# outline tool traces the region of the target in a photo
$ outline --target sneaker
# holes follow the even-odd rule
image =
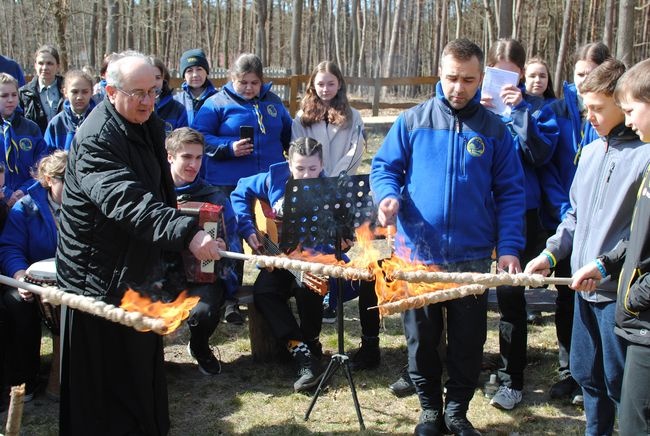
[[[323,311],[322,322],[328,324],[332,324],[336,322],[336,312],[335,308],[332,308],[328,306],[329,307],[325,307]]]
[[[243,316],[237,303],[231,305],[227,305],[225,309],[225,322],[236,325],[243,325],[245,321]]]
[[[214,355],[209,346],[207,348],[204,352],[200,353],[195,352],[188,342],[187,348],[188,354],[192,357],[197,361],[198,367],[201,373],[205,375],[210,376],[220,374],[221,370],[221,366],[220,362]]]
[[[352,357],[350,361],[350,367],[352,371],[358,371],[368,369],[376,369],[380,364],[380,360],[379,337],[369,337],[363,336],[362,338],[361,347]]]
[[[463,436],[481,436],[480,432],[476,430],[469,420],[465,416],[461,415],[455,415],[451,416],[446,413],[444,415],[444,423],[447,431],[446,434],[451,434]]]
[[[400,398],[412,395],[416,393],[415,387],[412,381],[408,372],[408,364],[401,371],[399,379],[395,382],[389,386],[389,390],[397,397]]]
[[[324,374],[317,359],[310,355],[300,351],[294,354],[294,359],[298,365],[298,373],[297,371],[298,378],[294,383],[294,392],[301,392],[306,391],[318,385]]]
[[[584,399],[581,388],[578,388],[573,394],[572,400],[572,404],[580,407],[584,407]]]
[[[549,393],[550,398],[555,399],[570,399],[574,393],[579,387],[577,383],[571,375],[567,374],[566,376],[551,386]]]
[[[442,411],[431,409],[423,409],[420,416],[419,421],[415,428],[414,432],[415,436],[438,436],[443,434],[442,432],[443,422]]]
[[[498,408],[508,410],[512,410],[517,404],[521,402],[522,398],[522,391],[520,390],[513,389],[504,385],[501,385],[494,396],[490,401],[490,405],[494,406]]]

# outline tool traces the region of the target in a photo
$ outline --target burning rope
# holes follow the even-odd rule
[[[167,333],[167,327],[165,323],[162,319],[153,318],[145,316],[137,312],[128,312],[121,308],[115,306],[95,299],[91,297],[68,293],[53,287],[43,287],[27,283],[2,275],[0,275],[0,283],[10,286],[24,289],[33,293],[40,295],[43,300],[54,305],[59,305],[64,304],[71,308],[79,310],[135,329],[139,331],[152,331],[159,334],[163,334]]]
[[[537,274],[528,274],[520,273],[516,274],[502,273],[497,274],[481,273],[455,272],[408,271],[397,271],[390,279],[401,280],[412,282],[437,283],[439,282],[454,283],[480,284],[489,287],[506,285],[513,286],[522,286],[539,287],[550,284],[559,285],[569,285],[573,282],[571,278],[565,278],[547,277]]]
[[[377,308],[383,316],[406,311],[406,310],[420,308],[432,304],[473,295],[479,295],[484,293],[486,289],[485,285],[477,284],[472,284],[450,289],[440,290],[405,298],[397,301],[383,303],[377,306],[368,308],[373,309]]]

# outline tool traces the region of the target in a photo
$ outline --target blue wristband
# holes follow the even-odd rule
[[[608,275],[607,274],[606,270],[603,264],[599,259],[595,259],[594,262],[597,268],[601,274],[602,278],[604,278]]]
[[[555,267],[557,263],[555,257],[551,252],[547,250],[543,250],[541,254],[542,254],[547,257],[550,267],[553,268]]]

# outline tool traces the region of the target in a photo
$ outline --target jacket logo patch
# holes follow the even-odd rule
[[[31,150],[33,145],[31,140],[28,138],[21,138],[19,142],[19,146],[22,151],[29,151]]]
[[[172,124],[170,122],[166,121],[165,122],[165,131],[166,135],[170,134],[174,129]]]
[[[268,105],[267,107],[267,111],[269,115],[273,117],[277,117],[277,109],[272,105]]]
[[[485,144],[482,138],[477,136],[470,139],[467,144],[466,148],[469,154],[474,157],[479,157],[483,155],[485,151]]]

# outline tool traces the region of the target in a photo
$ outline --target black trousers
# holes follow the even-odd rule
[[[419,309],[406,310],[402,315],[408,350],[409,374],[415,385],[422,409],[442,409],[442,388],[441,384],[442,366],[437,350],[443,328],[443,319],[442,308],[445,307],[447,312],[447,370],[449,378],[445,384],[447,391],[445,398],[447,412],[451,415],[464,415],[474,394],[480,374],[483,348],[487,332],[487,292],[480,295],[467,297],[429,305]],[[489,272],[491,261],[487,259],[473,262],[464,262],[446,266],[446,271],[464,271]]]
[[[625,366],[622,383],[621,400],[619,407],[619,435],[650,435],[650,392],[648,388],[650,384],[650,346],[646,346],[627,342]]]
[[[168,407],[167,387],[164,369],[164,357],[162,337],[154,333],[143,333],[83,312],[68,309],[66,319],[62,349],[61,392],[59,426],[59,434],[63,436],[110,435],[139,435],[156,436],[168,434],[170,425]]]
[[[289,271],[282,269],[275,269],[271,271],[262,269],[259,274],[254,284],[254,304],[268,322],[274,336],[278,339],[286,341],[290,340],[309,341],[317,339],[320,335],[322,325],[323,303],[323,297],[312,291],[295,283],[295,278]],[[295,298],[300,324],[295,318],[287,300],[293,296]]]
[[[188,296],[197,296],[201,299],[191,311],[187,321],[191,334],[190,342],[192,349],[199,350],[208,346],[210,338],[216,329],[220,321],[221,311],[225,298],[223,285],[218,281],[215,283],[195,286],[189,289]]]
[[[6,309],[6,331],[7,383],[12,386],[27,383],[30,391],[31,385],[36,383],[40,365],[41,327],[41,318],[36,301],[24,301],[16,288],[4,288],[2,295],[3,302]]]
[[[362,335],[368,337],[375,337],[379,335],[380,325],[379,309],[374,309],[368,310],[369,307],[373,307],[377,305],[378,301],[375,291],[375,281],[362,281],[360,283],[358,302],[360,322]]]
[[[496,289],[500,314],[499,331],[499,340],[501,365],[498,371],[499,378],[503,384],[517,390],[522,390],[524,382],[524,372],[527,362],[527,316],[525,294],[525,286],[500,286]],[[537,208],[526,211],[526,246],[520,257],[520,263],[522,268],[541,251],[541,240],[545,235],[538,217]]]

